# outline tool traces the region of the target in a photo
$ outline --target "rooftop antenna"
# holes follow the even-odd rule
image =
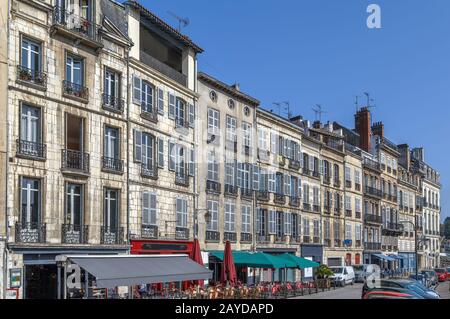
[[[177,21],[178,19],[178,32],[182,32],[181,31],[182,26],[183,28],[189,25],[190,23],[190,22],[189,18],[182,18],[177,15],[174,13],[170,11],[167,11],[167,13],[174,17]]]
[[[321,122],[322,114],[326,113],[327,112],[323,111],[322,106],[318,104],[316,104],[312,109],[315,113],[315,119],[319,121],[320,122]]]
[[[284,110],[287,112],[287,116],[289,120],[292,116],[292,114],[290,108],[290,102],[288,101],[285,101],[281,102],[285,105]]]
[[[356,112],[358,112],[359,104],[359,98],[362,96],[356,95],[355,98],[355,104]]]
[[[280,115],[281,111],[281,104],[283,103],[278,102],[274,102],[272,103],[278,107],[278,114],[280,117],[281,113]]]
[[[364,92],[365,97],[366,95],[367,101],[367,105],[366,105],[368,109],[376,107],[376,105],[375,104],[371,105],[371,102],[374,102],[374,99],[370,98],[370,94],[366,92]]]

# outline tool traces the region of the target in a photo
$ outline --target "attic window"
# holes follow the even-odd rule
[[[250,114],[250,108],[247,106],[245,106],[243,110],[245,116],[249,116]]]
[[[231,99],[229,99],[228,102],[228,106],[230,109],[234,109],[235,105],[235,101]]]
[[[209,94],[210,98],[213,102],[217,102],[217,93],[213,90],[211,90]]]

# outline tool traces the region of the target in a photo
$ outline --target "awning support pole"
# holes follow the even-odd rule
[[[63,298],[61,299],[68,299],[66,298],[67,296],[67,280],[66,276],[67,272],[66,268],[66,264],[64,264],[63,275]]]
[[[61,299],[61,267],[60,263],[58,263],[57,268],[57,299]]]
[[[88,299],[89,299],[89,274],[85,269],[85,298]]]

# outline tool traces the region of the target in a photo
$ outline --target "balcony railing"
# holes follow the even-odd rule
[[[62,243],[67,244],[87,244],[88,242],[88,226],[86,225],[63,224],[62,224]]]
[[[355,217],[356,219],[360,219],[361,217],[361,212],[357,211],[355,213]]]
[[[319,244],[320,242],[320,238],[318,236],[314,236],[313,239],[313,243],[315,244]]]
[[[46,157],[46,144],[39,143],[22,140],[18,139],[16,142],[17,146],[17,154],[23,156],[39,159],[45,159]]]
[[[158,170],[156,166],[157,165],[150,165],[143,163],[141,165],[141,176],[145,178],[156,179],[158,178]]]
[[[186,174],[182,174],[176,173],[175,176],[175,183],[176,185],[185,186],[185,187],[189,186],[189,176]]]
[[[361,247],[361,240],[355,240],[355,247],[357,247],[357,248]]]
[[[379,141],[386,146],[387,146],[392,149],[398,152],[398,147],[394,143],[390,141],[386,138],[380,138],[380,140]]]
[[[258,190],[257,193],[257,199],[261,201],[268,201],[269,199],[269,192],[266,190]]]
[[[331,239],[327,238],[325,238],[324,241],[324,245],[327,247],[331,247]]]
[[[342,241],[343,240],[339,239],[335,238],[334,241],[334,247],[341,247]]]
[[[246,188],[242,188],[240,189],[241,193],[241,197],[251,198],[253,197],[253,193],[252,189]]]
[[[233,232],[224,232],[224,237],[223,241],[226,242],[226,241],[235,242],[237,241],[237,233]]]
[[[369,186],[365,186],[365,194],[371,195],[376,197],[381,198],[382,196],[381,190],[379,189],[374,188]]]
[[[89,172],[89,154],[87,153],[74,150],[67,149],[63,149],[62,152],[62,168],[65,169],[77,171],[88,174]]]
[[[117,159],[118,158],[113,158],[102,156],[102,168],[103,170],[112,172],[121,173],[123,172],[123,160]]]
[[[300,198],[297,196],[291,196],[289,201],[289,205],[294,207],[298,207],[300,204]]]
[[[320,206],[318,204],[314,204],[313,207],[313,211],[318,213],[319,211],[320,213]]]
[[[124,229],[123,227],[119,227],[113,228],[105,226],[101,226],[101,244],[112,245],[119,245],[124,244]]]
[[[361,184],[357,183],[355,183],[355,190],[360,191],[361,189]]]
[[[146,64],[152,68],[165,75],[182,85],[187,87],[187,76],[176,70],[164,63],[155,58],[146,52],[141,50],[140,53],[140,61]]]
[[[376,223],[381,224],[382,222],[382,217],[380,215],[370,214],[365,214],[364,217],[364,221],[367,222]]]
[[[209,242],[219,242],[220,240],[220,232],[216,231],[213,231],[207,230],[205,234],[205,240]]]
[[[298,170],[300,167],[300,162],[297,160],[290,159],[289,162],[289,168],[296,170]]]
[[[64,79],[63,84],[63,94],[71,96],[82,99],[87,101],[89,98],[89,88],[85,87],[82,85],[70,82]]]
[[[158,115],[156,111],[148,112],[150,111],[145,111],[141,109],[141,113],[140,115],[142,118],[155,123],[158,121]]]
[[[43,88],[46,88],[47,84],[47,74],[39,70],[31,69],[28,68],[20,65],[17,65],[17,80],[20,81],[30,83],[39,86]]]
[[[80,16],[76,15],[69,11],[65,11],[63,7],[55,6],[53,13],[53,25],[62,28],[71,32],[81,37],[97,42],[101,41],[99,33],[100,26],[89,20]]]
[[[303,203],[303,210],[307,211],[311,211],[311,204],[307,203]]]
[[[256,237],[256,241],[259,243],[269,243],[270,241],[270,235],[263,235],[257,234]]]
[[[104,109],[112,112],[122,114],[124,110],[124,107],[125,103],[124,99],[116,96],[104,94],[102,96],[103,100],[103,104],[102,105]]]
[[[349,180],[345,180],[345,184],[346,188],[351,188],[352,186],[352,182]]]
[[[142,226],[141,224],[141,237],[144,238],[157,239],[158,237],[158,226],[154,225],[147,225],[143,224]]]
[[[274,198],[274,202],[278,204],[281,204],[282,205],[286,203],[286,198],[284,194],[279,194],[275,193]]]
[[[279,234],[278,233],[275,237],[275,243],[280,244],[285,244],[286,242],[287,237],[283,235]]]
[[[311,171],[311,176],[316,178],[320,178],[320,173],[319,172],[314,170],[315,171]]]
[[[221,191],[221,184],[219,182],[210,180],[207,180],[206,183],[206,190],[207,192],[220,193]]]
[[[345,216],[348,217],[352,217],[352,210],[350,210],[346,209],[345,212]]]
[[[335,207],[334,210],[334,215],[335,215],[339,216],[341,213],[341,208],[339,207]]]
[[[381,243],[377,242],[364,242],[364,249],[367,250],[381,250]]]
[[[175,239],[189,239],[189,230],[188,228],[180,227],[176,227],[175,235]]]
[[[15,222],[15,241],[19,243],[45,243],[46,239],[46,223],[23,223]]]
[[[241,233],[240,236],[240,241],[245,243],[249,243],[252,242],[252,234],[250,233]]]
[[[249,156],[251,153],[251,147],[247,145],[243,145],[243,154],[247,156]]]
[[[224,193],[227,195],[237,196],[237,194],[238,188],[236,186],[229,184],[225,184],[224,187]]]
[[[309,236],[303,236],[303,243],[310,243],[311,241],[311,237]]]
[[[363,161],[363,165],[366,169],[367,168],[375,170],[380,171],[380,166],[379,162],[372,160],[368,158],[364,158]]]

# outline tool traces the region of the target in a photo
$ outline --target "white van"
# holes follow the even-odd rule
[[[355,282],[364,282],[366,277],[373,273],[374,273],[378,270],[379,272],[379,269],[377,265],[373,264],[362,264],[358,265],[353,265],[354,270],[355,274]]]
[[[352,266],[345,266],[341,267],[330,267],[334,274],[331,278],[337,281],[342,287],[346,285],[347,284],[351,284],[352,286],[355,281],[355,275],[354,270]]]

